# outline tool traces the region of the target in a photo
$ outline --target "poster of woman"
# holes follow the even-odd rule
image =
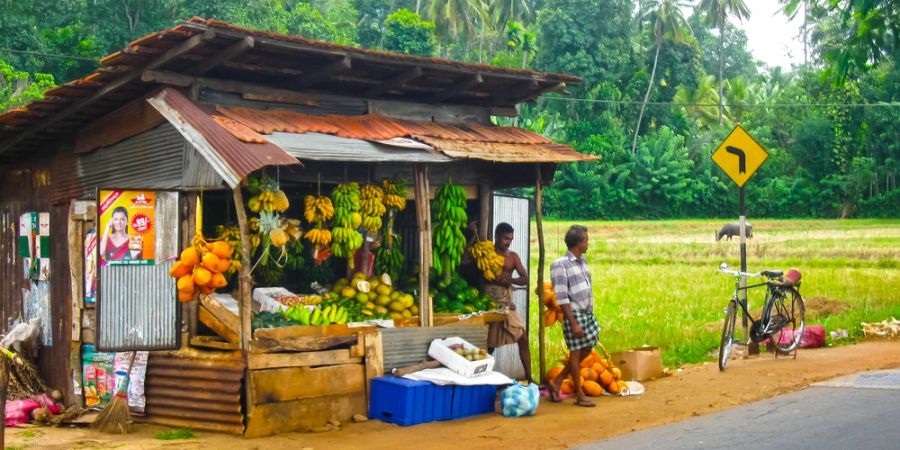
[[[112,264],[154,264],[155,252],[155,192],[149,191],[100,190],[98,211],[99,217],[99,256],[101,265]]]

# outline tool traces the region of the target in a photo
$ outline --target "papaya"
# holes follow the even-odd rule
[[[582,384],[582,388],[586,395],[593,397],[597,397],[602,395],[603,389],[597,382],[589,380]]]
[[[573,394],[574,392],[574,385],[572,381],[568,379],[567,379],[562,382],[562,383],[560,391],[562,394]]]
[[[623,388],[623,384],[620,384],[620,382],[614,382],[605,387],[607,388],[606,389],[610,394],[614,395],[618,395],[622,392]]]
[[[599,378],[599,374],[600,374],[606,369],[599,362],[595,362],[592,367],[592,368],[598,376]]]
[[[210,282],[212,277],[212,273],[208,270],[202,267],[198,267],[194,269],[192,277],[195,285],[201,287],[206,286]]]
[[[559,365],[552,368],[547,372],[546,376],[548,381],[550,381],[555,380],[558,376],[564,369],[565,366]]]
[[[180,256],[181,263],[186,266],[192,268],[197,265],[200,261],[200,256],[198,252],[195,247],[189,246],[183,250]]]
[[[174,278],[179,279],[184,276],[190,274],[193,268],[192,266],[185,265],[180,260],[175,262],[170,270],[170,275]]]
[[[601,385],[606,386],[612,385],[613,380],[614,382],[612,373],[607,370],[605,370],[599,375],[598,379]]]
[[[202,267],[212,272],[217,272],[219,264],[219,259],[214,253],[209,252],[204,254],[203,254],[201,262]]]
[[[196,289],[193,280],[192,275],[188,274],[178,278],[176,283],[178,291],[183,292],[192,292]]]
[[[191,301],[195,298],[197,293],[193,290],[189,292],[178,291],[178,300],[181,302],[186,303]]]
[[[594,363],[594,359],[592,355],[589,355],[583,359],[580,364],[580,368],[592,367]]]
[[[596,381],[598,378],[598,374],[591,367],[587,367],[585,368],[581,368],[580,371],[580,375],[587,381]]]

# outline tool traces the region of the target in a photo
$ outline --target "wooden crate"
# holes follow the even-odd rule
[[[284,432],[309,430],[323,427],[330,421],[348,422],[356,414],[366,415],[370,379],[383,375],[381,334],[373,327],[353,328],[344,325],[332,325],[323,327],[301,326],[255,330],[248,359],[249,379],[247,385],[247,405],[245,437],[260,437]]]

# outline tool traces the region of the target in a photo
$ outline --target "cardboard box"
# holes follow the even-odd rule
[[[476,347],[459,337],[452,337],[445,339],[436,339],[432,341],[427,354],[448,368],[461,375],[467,377],[472,377],[484,375],[491,373],[495,362],[494,358],[489,355],[484,359],[475,361],[470,361],[455,352],[448,347],[451,345],[458,344],[462,344],[467,351]]]
[[[663,373],[663,368],[661,358],[661,353],[658,347],[640,347],[622,352],[616,352],[611,355],[612,361],[622,372],[624,380],[635,381],[642,381],[653,378],[660,377]]]

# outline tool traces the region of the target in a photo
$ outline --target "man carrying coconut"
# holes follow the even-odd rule
[[[571,373],[576,397],[575,406],[594,407],[594,403],[588,399],[582,388],[579,373],[580,363],[592,350],[598,342],[600,327],[593,313],[594,306],[591,277],[584,255],[588,248],[588,235],[586,226],[572,225],[567,232],[564,239],[569,250],[551,265],[550,273],[558,303],[564,313],[563,332],[569,352],[568,362],[563,370],[555,379],[549,380],[551,401],[561,402],[560,389],[562,381]]]

